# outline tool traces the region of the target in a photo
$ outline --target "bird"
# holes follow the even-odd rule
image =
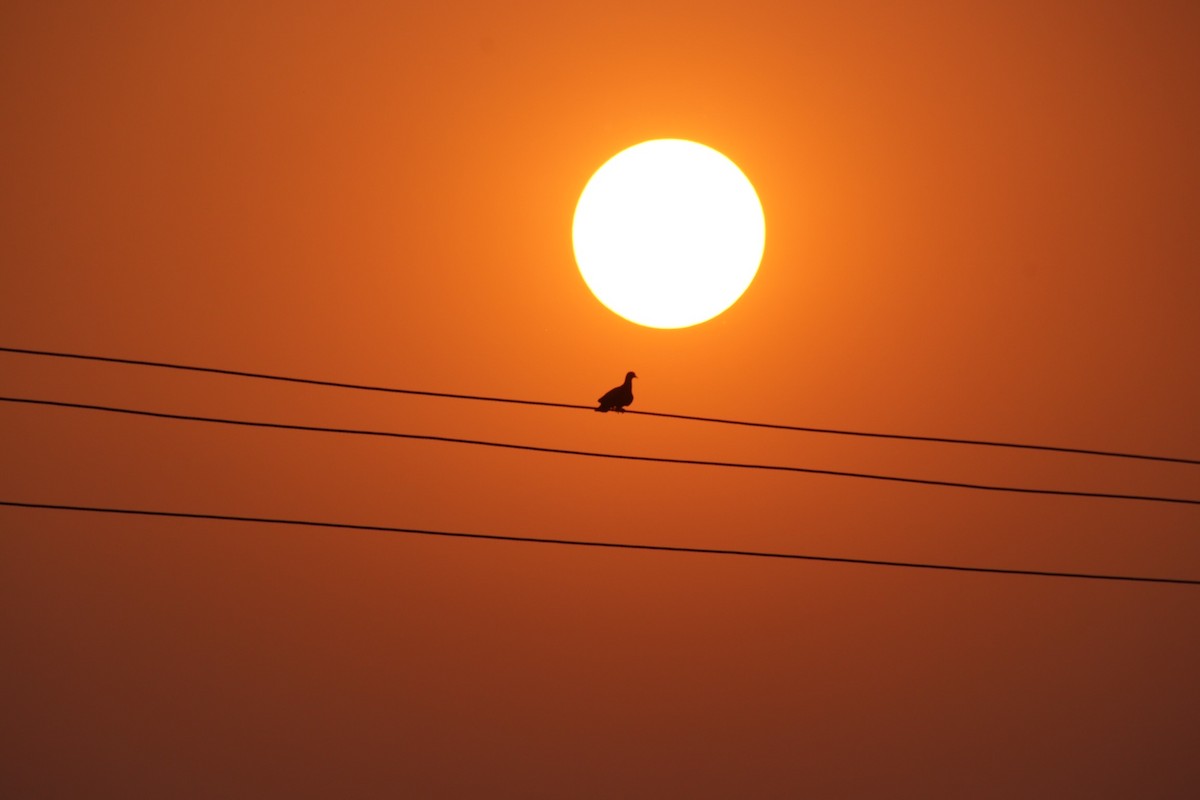
[[[626,375],[623,384],[608,391],[598,400],[599,406],[594,410],[598,412],[607,412],[611,410],[623,412],[625,407],[633,403],[632,380],[638,376],[631,370]]]

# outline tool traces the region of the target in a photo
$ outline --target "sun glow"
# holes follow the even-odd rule
[[[577,205],[573,227],[574,254],[584,280],[595,296],[610,310],[635,323],[656,328],[681,328],[704,322],[724,312],[740,298],[757,273],[765,242],[765,224],[761,204],[751,183],[733,162],[713,149],[689,140],[666,139],[643,142],[619,153],[602,166],[587,183]]]

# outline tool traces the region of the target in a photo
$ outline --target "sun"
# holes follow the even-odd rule
[[[756,276],[765,244],[765,223],[761,203],[750,181],[730,159],[706,145],[679,139],[659,139],[639,143],[610,158],[588,181],[577,204],[573,226],[574,253],[583,279],[597,299],[615,313],[635,323],[656,328],[682,328],[702,323],[724,312],[738,300]]]

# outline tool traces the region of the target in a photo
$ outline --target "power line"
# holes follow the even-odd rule
[[[450,399],[526,405],[571,409],[582,409],[593,410],[594,406],[498,397],[418,390],[287,376],[275,374],[143,360],[7,347],[0,346],[0,352],[148,367],[239,377],[280,382],[373,392]]]
[[[1195,505],[1200,505],[1200,500],[1160,496],[1005,486],[801,467],[608,453],[426,434],[343,428],[189,415],[118,407],[29,398],[0,397],[0,402],[7,402],[148,417],[161,419],[297,431],[428,441],[563,455],[644,462],[800,473],[987,491]]]
[[[594,410],[594,406],[546,401],[420,390],[297,377],[274,374],[164,362],[0,346],[0,352],[158,368],[345,389],[436,398],[535,406],[579,410]],[[1200,465],[1200,459],[1131,453],[1127,452],[975,439],[907,434],[896,434],[737,420],[722,418],[628,409],[625,413],[653,417],[766,429],[866,438],[1029,450],[1036,451]]]
[[[870,566],[1011,575],[1200,586],[1200,580],[1156,577],[988,567],[812,555],[804,554],[604,541],[596,541],[448,531],[377,525],[203,513],[70,505],[0,500],[0,506],[106,514],[235,522],[420,535],[453,538],[585,547],[809,561]]]

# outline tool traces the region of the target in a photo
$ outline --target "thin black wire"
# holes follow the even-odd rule
[[[0,352],[159,368],[355,390],[428,397],[582,410],[595,410],[595,406],[577,404],[397,388],[326,380],[303,378],[264,373],[163,362],[0,346]],[[1200,459],[1154,455],[1092,449],[962,438],[871,432],[770,423],[629,409],[625,413],[654,417],[767,429],[868,438],[1016,449],[1187,464],[1200,465]]]
[[[812,555],[804,554],[603,541],[596,541],[447,531],[376,525],[204,513],[85,506],[0,500],[0,506],[108,514],[206,520],[338,529],[372,532],[396,533],[466,539],[664,552],[795,560],[884,567],[1095,580],[1169,584],[1200,586],[1200,580],[1188,579],[1007,568],[1001,568]]]
[[[987,491],[1195,505],[1200,505],[1200,499],[1004,486],[789,466],[619,454],[433,435],[245,420],[169,413],[127,408],[29,398],[0,397],[0,402],[7,402],[149,417],[162,419],[298,431],[430,441],[564,455],[646,462],[801,473]]]

